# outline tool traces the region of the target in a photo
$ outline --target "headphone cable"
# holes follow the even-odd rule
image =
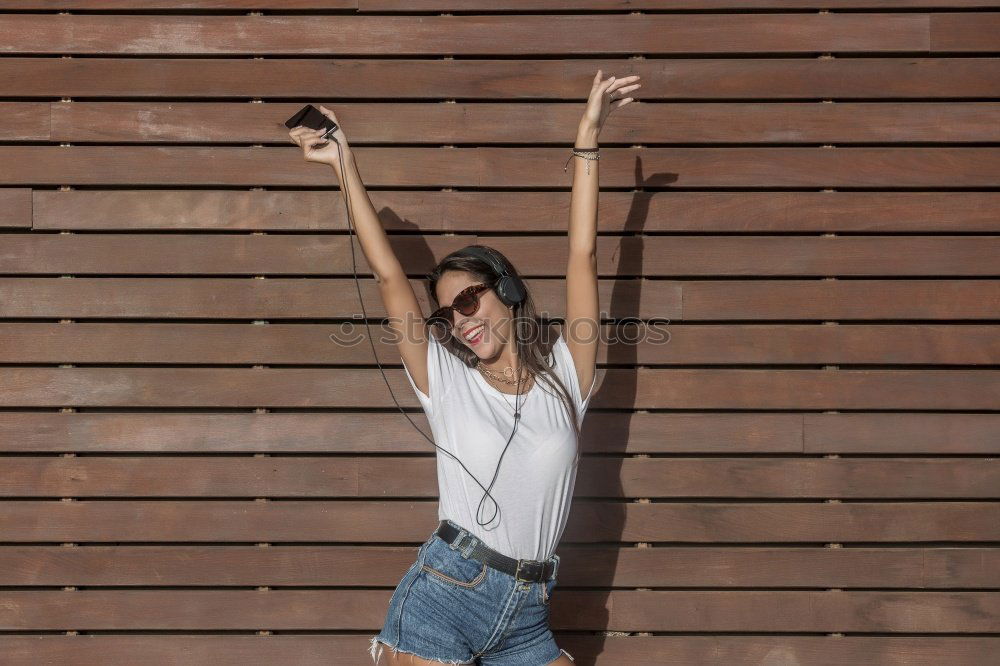
[[[358,296],[374,357],[391,396],[398,409],[404,415],[414,428],[437,448],[455,459],[485,493],[477,509],[477,523],[483,527],[492,522],[493,518],[485,523],[479,522],[479,514],[484,500],[488,495],[496,507],[495,518],[500,511],[499,505],[490,493],[457,457],[438,445],[420,429],[398,403],[378,358],[377,353],[371,334],[370,326],[364,307],[357,270],[353,237],[354,227],[352,219],[348,178],[343,159],[343,148],[335,137],[330,134],[329,138],[338,144],[338,155],[344,186],[345,205],[347,209],[347,216],[349,232],[349,244],[351,251],[353,269]],[[515,397],[514,427],[501,455],[490,487],[491,489],[496,480],[503,457],[516,431],[520,417],[520,409],[517,404],[520,396],[520,379],[518,385],[518,393]]]

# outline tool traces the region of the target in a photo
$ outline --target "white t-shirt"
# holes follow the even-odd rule
[[[505,394],[489,384],[478,369],[469,367],[428,334],[428,369],[430,397],[419,390],[404,363],[404,371],[428,418],[436,445],[461,460],[468,472],[452,457],[435,447],[439,488],[439,520],[449,519],[462,526],[488,546],[515,559],[545,560],[553,556],[568,519],[580,453],[570,417],[557,391],[536,376],[528,392],[519,396]],[[548,358],[554,370],[575,400],[581,425],[592,394],[597,375],[582,400],[573,357],[560,333]],[[514,437],[499,460],[514,427],[514,401],[518,398],[521,415]],[[480,503],[486,489],[490,489],[490,496]],[[500,460],[496,481],[489,487]]]

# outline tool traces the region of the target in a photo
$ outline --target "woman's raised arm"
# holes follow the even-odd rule
[[[399,260],[393,250],[359,174],[354,155],[341,126],[332,135],[337,139],[320,148],[314,147],[325,143],[319,138],[324,132],[304,127],[295,127],[289,133],[293,142],[302,147],[305,160],[330,165],[337,176],[341,191],[349,203],[352,220],[364,255],[379,287],[390,325],[395,331],[401,357],[419,389],[427,396],[428,390],[427,354],[429,345],[425,335],[424,320],[417,298]],[[334,112],[320,105],[319,110],[339,125]]]
[[[635,76],[618,79],[613,76],[605,80],[600,79],[602,73],[599,69],[593,81],[585,112],[577,131],[574,153],[580,152],[575,161],[571,199],[568,238],[569,247],[566,280],[566,323],[564,337],[573,358],[582,392],[588,390],[594,380],[600,325],[596,254],[597,222],[599,183],[599,161],[585,150],[598,150],[598,138],[604,123],[611,111],[627,104],[634,99],[625,94],[640,87]]]

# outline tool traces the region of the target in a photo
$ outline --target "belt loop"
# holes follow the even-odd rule
[[[467,559],[470,557],[473,550],[480,540],[470,534],[468,543],[460,550],[461,554]]]
[[[554,554],[553,557],[554,561],[554,565],[553,569],[552,574],[553,579],[557,577],[561,557],[557,554]]]
[[[460,550],[462,541],[468,533],[465,529],[460,527],[458,536],[449,544],[449,548],[453,550]]]

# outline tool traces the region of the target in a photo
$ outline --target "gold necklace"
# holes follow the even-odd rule
[[[519,387],[521,383],[521,379],[515,380],[509,380],[494,373],[483,366],[481,362],[477,364],[477,368],[485,375],[492,378],[497,381],[510,385],[516,385]],[[513,375],[513,369],[508,366],[503,372],[506,376],[508,374]],[[525,383],[528,381],[525,378]]]
[[[497,375],[488,369],[480,362],[477,366],[481,372],[489,376],[498,381],[511,385],[516,384],[516,381]],[[507,366],[503,371],[504,375],[508,377],[513,376],[514,372],[510,366]]]

